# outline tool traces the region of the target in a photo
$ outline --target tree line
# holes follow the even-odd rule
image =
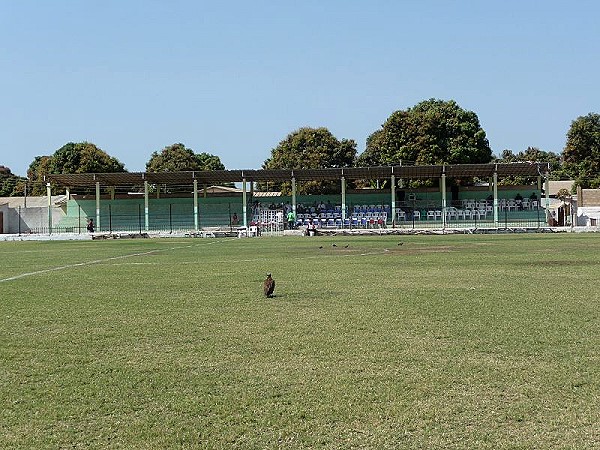
[[[413,107],[393,112],[382,125],[367,138],[365,151],[358,156],[356,142],[351,139],[338,139],[326,128],[303,127],[291,133],[271,151],[271,155],[261,166],[265,169],[301,169],[379,166],[402,164],[471,164],[497,162],[535,161],[551,163],[552,179],[574,179],[574,186],[589,188],[600,188],[600,115],[593,113],[574,119],[567,133],[566,144],[561,154],[543,151],[533,146],[514,154],[512,150],[504,150],[497,158],[493,155],[485,132],[480,125],[477,114],[463,109],[454,101],[431,99],[419,103]],[[27,185],[28,195],[45,195],[44,175],[55,173],[91,173],[126,172],[125,166],[92,143],[86,142],[74,143],[70,141],[51,155],[36,157],[29,167],[26,178],[12,174],[8,168],[0,165],[0,196],[23,196]],[[206,152],[196,153],[181,143],[175,143],[152,153],[145,170],[151,172],[210,170],[225,170],[224,166],[218,156]],[[339,191],[339,182],[316,181],[303,183],[299,188],[299,193],[326,193]],[[290,190],[289,182],[258,185],[258,189]],[[513,178],[501,181],[506,184],[520,184],[529,180]],[[433,184],[438,180],[418,181],[407,180],[414,185]],[[475,180],[450,180],[454,183],[471,183]]]

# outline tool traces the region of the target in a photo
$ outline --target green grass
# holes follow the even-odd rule
[[[70,242],[0,242],[0,307],[0,448],[244,448],[343,448],[580,449],[600,447],[600,257],[600,237],[593,234],[530,234],[526,235],[217,239],[182,239]],[[270,271],[277,282],[275,299],[262,298],[262,279]]]

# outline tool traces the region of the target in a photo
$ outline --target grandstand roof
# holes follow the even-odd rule
[[[416,179],[440,178],[443,174],[451,178],[479,177],[483,178],[492,177],[495,171],[500,178],[508,176],[535,176],[542,175],[550,170],[548,163],[532,162],[443,165],[414,165],[312,169],[282,169],[270,170],[266,169],[166,172],[85,173],[81,174],[47,174],[44,180],[53,184],[66,187],[91,186],[97,182],[105,186],[140,185],[147,181],[154,184],[192,184],[195,179],[201,184],[213,185],[226,182],[259,181],[288,181],[294,178],[298,181],[327,180],[352,179],[386,179],[393,175],[397,178]]]

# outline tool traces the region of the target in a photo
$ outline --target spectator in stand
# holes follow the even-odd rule
[[[518,194],[515,197],[515,203],[517,204],[517,208],[518,210],[522,210],[523,208],[523,203],[522,205],[523,198],[521,194],[520,193],[516,193]]]

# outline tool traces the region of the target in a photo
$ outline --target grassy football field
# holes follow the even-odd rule
[[[219,239],[148,239],[138,241],[0,242],[0,448],[43,448],[364,449],[588,449],[600,448],[600,240],[599,234],[561,234]],[[276,281],[275,298],[267,299],[262,296],[262,281],[268,271]]]

